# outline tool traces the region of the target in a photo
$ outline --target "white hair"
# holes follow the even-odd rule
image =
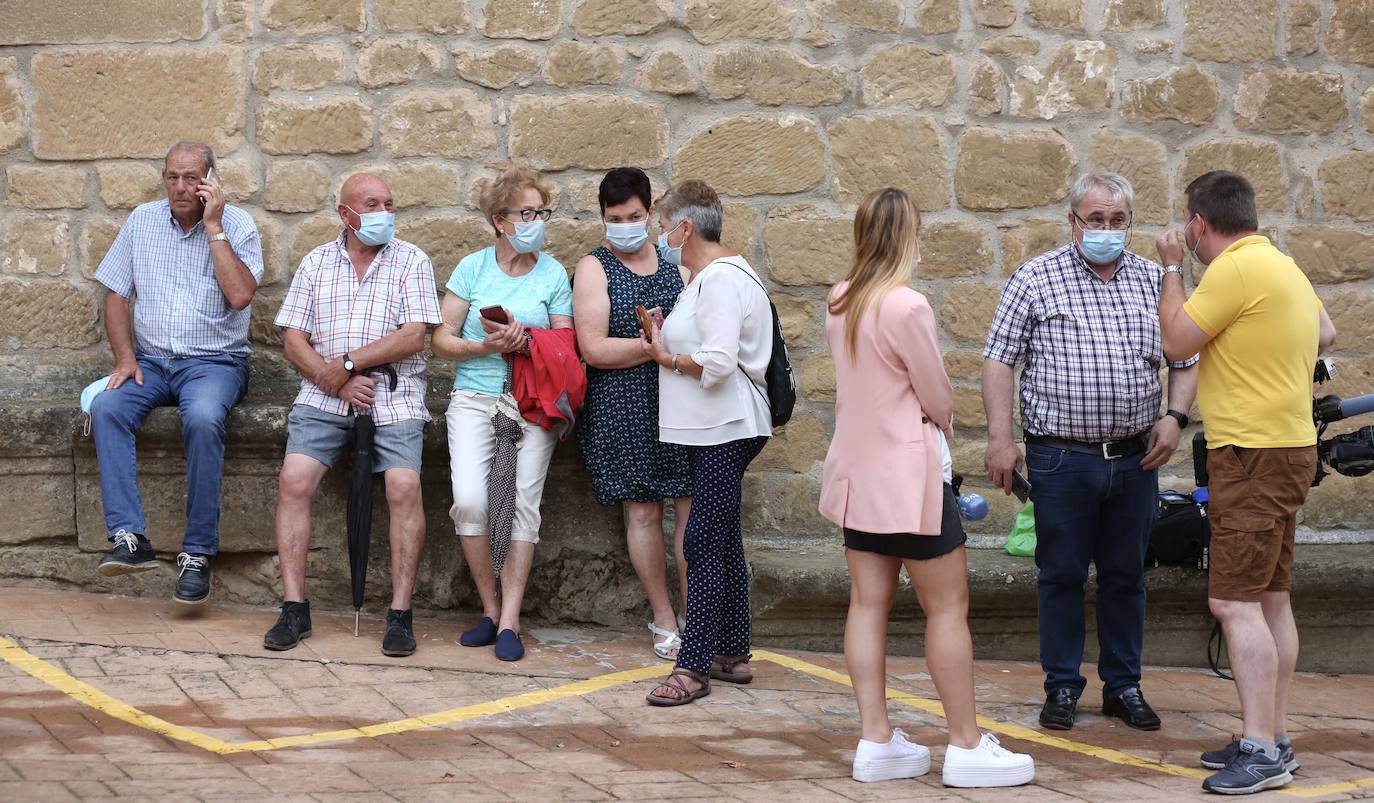
[[[1133,187],[1126,178],[1116,173],[1103,172],[1083,175],[1075,183],[1069,195],[1070,209],[1076,212],[1085,198],[1095,190],[1104,190],[1116,201],[1124,202],[1128,210],[1133,209]]]

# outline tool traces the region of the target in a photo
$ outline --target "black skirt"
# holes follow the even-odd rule
[[[902,533],[880,534],[844,528],[844,540],[846,548],[887,556],[915,560],[929,560],[949,553],[966,542],[967,538],[963,528],[953,487],[946,482],[944,489],[941,533],[937,536]]]

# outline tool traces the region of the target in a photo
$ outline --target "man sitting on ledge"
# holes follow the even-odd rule
[[[252,218],[241,209],[226,205],[223,191],[210,174],[216,161],[212,150],[204,143],[181,141],[167,151],[162,177],[167,199],[141,205],[129,216],[94,276],[108,290],[104,304],[105,328],[116,362],[107,388],[96,396],[91,407],[92,429],[97,452],[107,537],[115,546],[98,566],[101,576],[141,573],[157,566],[138,489],[135,434],[154,406],[179,406],[187,467],[186,524],[178,564],[181,570],[174,594],[174,601],[197,605],[208,597],[211,585],[210,557],[218,553],[221,478],[223,474],[225,417],[248,390],[250,303],[263,274],[260,238]]]

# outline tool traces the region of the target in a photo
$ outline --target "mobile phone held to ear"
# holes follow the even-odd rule
[[[1012,477],[1012,492],[1023,504],[1028,501],[1032,490],[1032,486],[1024,476],[1018,471],[1013,468]]]
[[[510,318],[502,307],[497,305],[485,307],[480,309],[480,316],[492,322],[505,325],[510,323]]]
[[[204,181],[206,183],[217,183],[217,178],[213,167],[211,167],[206,174]],[[197,198],[202,202],[200,203],[205,204],[207,199],[203,194],[197,192]]]
[[[654,329],[655,323],[652,315],[643,305],[638,305],[635,310],[636,315],[642,330],[646,338],[652,338],[654,334]]]

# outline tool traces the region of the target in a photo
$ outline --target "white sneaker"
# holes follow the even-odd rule
[[[870,782],[917,777],[928,773],[930,765],[930,753],[926,747],[910,742],[902,730],[895,728],[889,742],[883,743],[860,739],[853,762],[852,777],[855,781]]]
[[[1003,748],[994,735],[984,733],[978,747],[967,749],[949,745],[945,755],[942,772],[944,785],[950,787],[997,787],[1023,785],[1033,780],[1035,774],[1033,758],[1026,754],[1014,753]]]

